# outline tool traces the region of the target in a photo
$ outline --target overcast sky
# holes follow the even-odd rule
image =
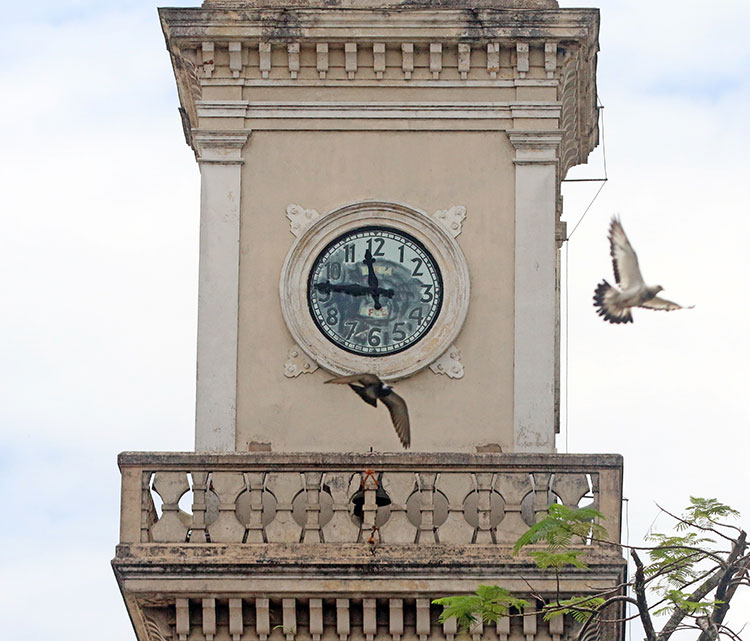
[[[20,640],[134,639],[109,563],[118,537],[119,480],[115,454],[124,450],[190,450],[193,446],[199,175],[191,150],[184,144],[173,77],[154,5],[143,0],[43,0],[5,5],[0,26],[0,122],[4,124],[0,160],[0,289],[4,313],[0,317],[0,473],[5,517],[0,534],[0,617],[4,637]],[[639,543],[657,514],[656,501],[678,511],[692,495],[715,496],[741,510],[750,525],[750,433],[748,385],[750,299],[745,271],[750,228],[747,155],[750,145],[749,4],[742,0],[601,2],[562,2],[563,6],[600,6],[602,13],[599,94],[604,106],[608,183],[568,243],[568,428],[558,442],[559,450],[624,453],[630,542]],[[663,284],[665,297],[696,308],[667,314],[637,309],[632,327],[609,326],[595,315],[590,300],[597,281],[612,277],[605,234],[610,216],[619,212],[647,281]],[[565,218],[572,229],[598,188],[591,182],[565,185]],[[602,177],[601,149],[568,177]],[[750,598],[735,610],[735,620],[750,620]]]

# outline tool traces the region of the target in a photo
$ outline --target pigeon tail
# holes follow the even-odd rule
[[[618,324],[633,323],[632,315],[629,307],[619,305],[617,300],[620,293],[604,279],[596,288],[593,297],[594,305],[597,309],[597,314],[612,324]]]

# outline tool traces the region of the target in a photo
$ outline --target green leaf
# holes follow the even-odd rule
[[[491,624],[495,623],[502,617],[508,614],[509,608],[523,609],[529,604],[526,600],[514,597],[507,589],[494,585],[480,585],[475,595],[464,595],[448,597],[433,600],[432,603],[444,607],[439,619],[441,623],[452,617],[456,618],[458,627],[463,630],[468,630],[479,620]]]
[[[552,568],[559,569],[569,565],[579,568],[584,569],[588,567],[585,563],[577,558],[581,551],[552,552],[541,551],[533,551],[529,554],[535,559],[537,567],[544,569]]]
[[[592,536],[598,539],[604,539],[608,536],[605,529],[594,520],[604,518],[600,512],[592,508],[569,508],[560,504],[551,504],[548,508],[549,513],[547,517],[535,524],[516,541],[513,550],[515,556],[525,545],[544,542],[553,550],[562,549],[570,545],[574,537],[578,537],[584,540]]]
[[[573,597],[544,605],[544,620],[549,620],[557,616],[566,615],[571,615],[578,623],[585,623],[592,616],[597,613],[599,609],[607,601],[603,598],[599,597],[577,596]]]

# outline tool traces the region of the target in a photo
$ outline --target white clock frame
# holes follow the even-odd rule
[[[451,346],[462,328],[468,309],[470,294],[469,273],[466,260],[455,238],[460,228],[445,222],[445,211],[436,212],[436,218],[414,207],[394,202],[368,200],[347,204],[320,217],[312,210],[304,210],[310,223],[305,229],[297,228],[299,235],[289,251],[282,267],[280,282],[280,299],[283,317],[294,340],[311,359],[326,370],[341,375],[369,372],[376,374],[386,381],[407,377],[428,366],[441,357]],[[439,316],[428,333],[412,346],[398,353],[375,357],[351,353],[337,347],[321,333],[310,315],[307,298],[308,277],[315,259],[328,244],[344,233],[363,226],[387,226],[406,232],[421,242],[433,257],[443,278],[443,302]]]

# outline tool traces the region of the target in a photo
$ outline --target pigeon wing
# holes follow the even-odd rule
[[[376,385],[381,382],[379,378],[372,374],[358,374],[338,377],[325,381],[326,384],[330,383],[339,384],[349,384],[356,383],[365,386],[372,385]]]
[[[659,297],[655,297],[643,303],[639,307],[656,310],[670,311],[680,309],[691,309],[693,306],[686,307],[665,299]]]
[[[400,440],[404,448],[408,449],[410,445],[410,424],[407,406],[403,398],[402,398],[394,392],[391,393],[381,398],[382,402],[387,406],[395,429]]]
[[[637,256],[630,243],[618,218],[613,217],[609,230],[610,252],[612,258],[614,275],[617,282],[624,291],[633,287],[640,287],[645,285],[639,267]]]
[[[352,384],[349,384],[350,388],[363,400],[374,407],[377,407],[377,398],[372,392],[372,387],[364,387]]]

